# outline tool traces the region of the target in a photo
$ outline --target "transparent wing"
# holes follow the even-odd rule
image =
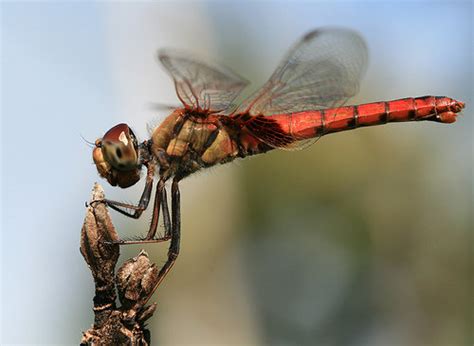
[[[351,30],[339,28],[324,28],[311,31],[292,47],[266,84],[239,107],[235,113],[241,113],[248,112],[253,115],[268,115],[329,108],[340,106],[349,98],[355,95],[359,88],[359,81],[366,68],[368,56],[366,44],[359,34]]]
[[[190,58],[190,55],[182,52],[167,49],[158,51],[158,58],[173,79],[175,84],[177,95],[185,107],[198,110],[213,111],[222,111],[227,109],[232,106],[232,101],[237,97],[244,87],[248,85],[248,82],[227,68],[219,66],[211,66],[194,58]]]

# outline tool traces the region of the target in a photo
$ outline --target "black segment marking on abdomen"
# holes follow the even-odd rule
[[[322,136],[326,134],[327,127],[326,124],[326,113],[324,109],[322,109],[321,111],[320,109],[321,120],[321,124],[320,128],[316,128],[316,130],[315,132],[317,136]]]
[[[415,100],[412,98],[411,97],[412,101],[412,108],[408,110],[408,119],[412,120],[416,119],[417,111],[416,113],[415,106],[416,108],[415,104]]]
[[[379,119],[380,123],[385,124],[389,122],[389,106],[388,102],[384,102],[384,112],[380,115]]]
[[[354,129],[358,127],[359,120],[358,122],[359,116],[359,110],[357,105],[356,105],[354,106],[353,107],[353,117],[348,122],[348,127]]]

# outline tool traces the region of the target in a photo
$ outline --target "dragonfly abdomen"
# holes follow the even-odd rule
[[[463,103],[447,97],[431,96],[425,96],[416,98],[406,98],[392,101],[371,103],[354,106],[343,107],[334,109],[330,109],[323,111],[326,122],[323,134],[351,129],[363,126],[368,126],[384,124],[390,122],[397,122],[429,120],[445,123],[453,123],[456,119],[456,113],[460,111],[464,107]]]
[[[398,122],[427,120],[445,123],[453,123],[456,119],[456,114],[462,110],[465,104],[447,97],[431,96],[425,96],[416,98],[408,98],[384,102],[378,102],[314,111],[306,111],[288,114],[279,114],[266,117],[278,124],[283,134],[291,136],[295,141],[309,139],[331,133],[353,129],[364,126],[371,126],[385,124],[389,122]]]

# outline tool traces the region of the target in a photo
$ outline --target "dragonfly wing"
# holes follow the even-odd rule
[[[239,95],[243,88],[247,86],[248,82],[227,68],[220,66],[212,66],[197,59],[191,58],[189,54],[178,51],[166,49],[158,51],[158,58],[174,81],[178,97],[185,107],[198,110],[221,111],[228,109],[231,105],[233,100]]]
[[[359,34],[351,30],[339,28],[326,28],[314,30],[308,33],[292,47],[265,85],[238,108],[239,113],[248,112],[253,115],[267,115],[330,108],[339,106],[357,93],[359,88],[359,81],[367,66],[368,54],[366,44]]]
[[[350,30],[339,28],[325,28],[312,31],[308,33],[292,47],[270,78],[263,87],[247,100],[237,109],[236,113],[247,113],[255,115],[289,114],[302,111],[318,110],[340,106],[357,93],[359,88],[359,82],[367,66],[368,54],[366,44],[359,34]],[[276,140],[270,141],[264,138],[259,138],[272,147],[288,149],[300,149],[314,143],[318,137],[307,140],[301,140],[295,137],[290,145],[287,137],[285,141]],[[258,132],[265,133],[265,128],[259,128]]]

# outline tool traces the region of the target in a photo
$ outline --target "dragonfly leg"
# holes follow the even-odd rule
[[[181,225],[180,206],[180,201],[179,180],[174,179],[172,185],[172,219],[171,242],[168,256],[174,258],[173,261],[174,262],[179,254],[180,246]]]
[[[155,195],[155,199],[153,207],[153,213],[152,218],[149,229],[147,235],[144,239],[132,240],[118,240],[113,243],[121,245],[141,244],[148,243],[158,243],[167,241],[171,239],[172,230],[172,226],[170,220],[170,215],[168,207],[166,188],[165,186],[166,180],[165,178],[161,178],[158,184],[157,189]],[[160,210],[160,206],[163,212],[163,220],[164,224],[165,232],[164,236],[155,238],[157,228],[159,220]]]
[[[172,218],[171,239],[170,246],[168,252],[168,258],[167,260],[159,272],[157,281],[153,290],[145,301],[141,303],[141,306],[144,306],[151,297],[161,283],[169,272],[173,266],[179,254],[180,246],[180,193],[178,184],[179,180],[175,178],[172,184]]]
[[[147,208],[149,203],[152,189],[153,185],[154,175],[154,163],[149,163],[147,166],[147,173],[145,186],[143,192],[137,205],[130,204],[117,201],[109,200],[107,199],[103,200],[110,208],[128,217],[138,219],[146,208]],[[133,210],[133,212],[128,211],[127,209]]]
[[[166,262],[160,271],[158,277],[158,281],[153,291],[157,290],[156,289],[171,269],[175,262],[179,254],[180,246],[180,233],[181,229],[180,224],[180,193],[178,183],[180,181],[175,178],[172,184],[172,220],[171,239],[170,246],[168,252],[168,258]]]
[[[152,220],[145,240],[151,240],[155,237],[159,219],[160,209],[160,204],[163,211],[163,220],[164,224],[165,232],[164,236],[157,239],[163,239],[163,241],[171,239],[171,226],[167,200],[167,196],[165,184],[166,180],[161,178],[158,184],[155,199],[153,210]]]

